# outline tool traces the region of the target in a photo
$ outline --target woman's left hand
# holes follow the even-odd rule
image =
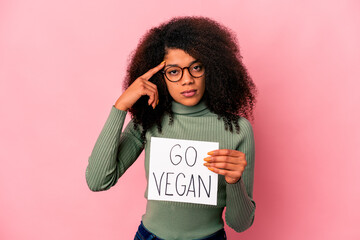
[[[226,183],[232,184],[238,182],[241,177],[244,170],[247,164],[246,158],[245,154],[241,152],[236,150],[224,149],[218,149],[220,150],[215,150],[208,153],[209,157],[203,159],[207,162],[203,164],[210,170],[216,173],[225,176]]]

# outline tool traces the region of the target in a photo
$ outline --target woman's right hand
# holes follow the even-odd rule
[[[158,95],[157,86],[149,81],[148,81],[151,77],[165,66],[165,60],[161,63],[136,79],[123,93],[117,100],[115,104],[115,107],[120,110],[126,111],[133,106],[140,97],[145,95],[149,96],[148,105],[152,105],[154,109],[158,103],[158,99],[159,99]]]

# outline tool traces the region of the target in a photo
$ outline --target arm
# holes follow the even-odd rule
[[[86,180],[89,188],[93,191],[101,191],[106,190],[115,185],[118,180],[124,173],[134,162],[136,160],[143,149],[140,134],[140,130],[134,130],[132,120],[127,126],[122,134],[122,130],[125,118],[127,112],[118,109],[112,106],[109,116],[96,142],[88,161],[88,165],[86,169]]]
[[[226,204],[226,210],[225,215],[226,223],[237,232],[242,232],[249,228],[252,224],[254,220],[255,210],[256,206],[253,197],[254,167],[255,153],[254,137],[252,127],[250,123],[244,118],[242,118],[240,124],[241,138],[237,150],[245,154],[247,164],[245,169],[243,172],[239,181],[233,184],[226,183],[226,191],[227,195]]]
[[[254,219],[255,207],[255,203],[252,198],[253,190],[254,168],[254,139],[251,125],[245,118],[241,118],[239,123],[240,127],[240,131],[238,144],[236,150],[224,149],[215,150],[207,153],[212,156],[203,159],[207,162],[204,165],[214,172],[225,176],[226,186],[226,207],[225,218],[228,225],[236,231],[239,232],[244,231],[252,225]]]
[[[89,187],[92,191],[101,191],[106,190],[115,185],[119,178],[135,161],[143,149],[143,145],[141,139],[141,130],[134,130],[132,120],[127,126],[123,133],[121,133],[127,110],[133,106],[141,96],[145,95],[149,96],[148,104],[155,108],[158,103],[158,93],[156,85],[148,81],[153,75],[164,67],[165,60],[157,66],[151,69],[141,76],[136,79],[122,94],[118,99],[112,108],[109,116],[96,142],[93,150],[89,158],[89,162],[86,171],[86,180]]]

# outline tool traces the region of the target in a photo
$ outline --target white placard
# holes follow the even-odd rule
[[[219,142],[210,142],[187,140],[164,138],[152,137],[150,145],[149,175],[148,196],[148,200],[157,200],[183,202],[213,205],[217,204],[218,175],[210,171],[203,165],[206,161],[202,160],[209,155],[206,154],[211,151],[219,148]]]

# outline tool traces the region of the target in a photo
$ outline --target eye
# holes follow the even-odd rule
[[[169,68],[166,72],[168,75],[175,76],[179,74],[180,72],[180,70],[176,68]]]
[[[202,71],[203,68],[201,64],[199,63],[197,63],[192,66],[192,70],[198,72]]]

